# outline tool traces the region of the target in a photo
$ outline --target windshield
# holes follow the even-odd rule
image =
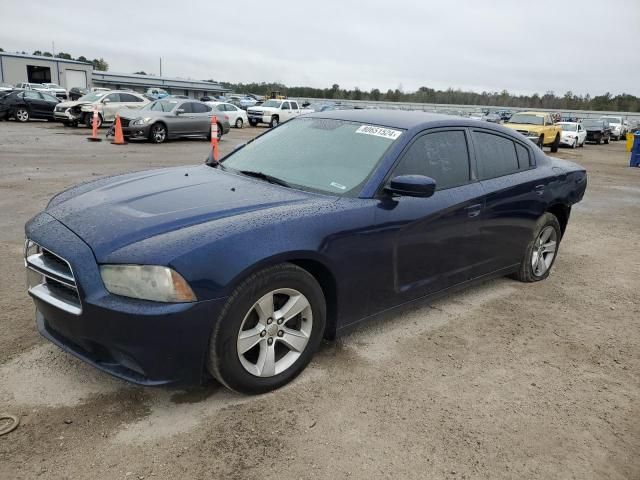
[[[148,104],[141,109],[144,110],[159,111],[166,112],[171,112],[179,102],[176,100],[158,100]]]
[[[621,118],[613,117],[601,117],[601,120],[604,120],[609,122],[610,123],[622,124]]]
[[[564,131],[573,132],[577,131],[577,126],[576,124],[564,123],[560,123],[561,129]]]
[[[281,101],[273,100],[269,100],[265,102],[260,106],[267,107],[280,108],[282,102]]]
[[[603,121],[597,120],[585,120],[583,123],[584,126],[589,127],[597,127],[599,128],[603,126]]]
[[[43,85],[47,86],[45,87],[52,88],[56,88],[58,89],[63,88],[56,84],[48,83]]]
[[[302,189],[337,195],[353,195],[368,177],[387,150],[401,134],[401,130],[378,127],[340,120],[300,117],[282,125],[265,135],[258,138],[224,159],[223,166],[239,171],[246,170],[263,173],[277,178]]]
[[[88,102],[94,102],[98,100],[103,97],[106,93],[107,92],[92,92],[79,98],[79,101]]]
[[[544,125],[544,117],[530,114],[522,114],[516,113],[509,119],[508,123],[524,124],[539,125]]]

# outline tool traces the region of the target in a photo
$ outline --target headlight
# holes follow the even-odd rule
[[[528,132],[527,136],[535,137],[539,137],[540,135],[539,133],[534,131],[529,131],[531,132]]]
[[[193,302],[197,299],[191,288],[181,275],[169,268],[161,266],[143,265],[101,265],[100,270],[103,281],[107,290],[111,293],[128,297],[161,302]]]
[[[151,120],[151,118],[147,117],[145,118],[141,118],[137,119],[132,122],[132,125],[144,125],[150,122]]]

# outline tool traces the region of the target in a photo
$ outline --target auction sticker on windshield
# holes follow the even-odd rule
[[[356,130],[356,134],[357,133],[376,136],[390,139],[395,140],[401,135],[401,131],[385,128],[368,125],[363,125]]]

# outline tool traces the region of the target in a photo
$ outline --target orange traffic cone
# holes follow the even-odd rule
[[[216,162],[219,160],[218,143],[218,129],[217,118],[214,114],[211,121],[211,146],[213,153],[213,158]]]
[[[115,125],[115,129],[114,140],[110,143],[117,145],[124,145],[128,142],[125,142],[122,129],[121,121],[119,115],[116,114]]]
[[[102,141],[102,139],[98,138],[98,123],[99,119],[98,114],[97,107],[95,104],[93,108],[92,125],[92,137],[87,137],[87,141],[98,142]]]

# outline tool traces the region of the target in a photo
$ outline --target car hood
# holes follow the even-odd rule
[[[540,125],[525,124],[509,123],[505,123],[504,126],[515,130],[525,130],[535,132],[541,132],[543,131],[545,127]]]
[[[64,101],[66,102],[61,102],[57,104],[58,107],[69,108],[75,107],[77,106],[88,105],[92,104],[92,102],[80,101]]]
[[[76,186],[55,196],[47,207],[46,212],[58,220],[80,237],[91,247],[99,262],[112,252],[128,245],[151,237],[205,222],[213,222],[214,229],[216,220],[232,216],[240,216],[259,211],[263,214],[268,210],[296,204],[304,205],[321,201],[335,201],[334,197],[326,197],[278,186],[259,180],[229,173],[205,165],[154,170],[106,178]]]

